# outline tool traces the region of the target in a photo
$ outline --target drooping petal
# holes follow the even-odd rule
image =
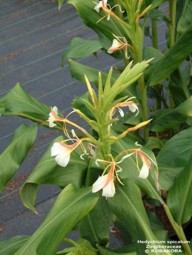
[[[115,186],[113,180],[111,180],[103,189],[102,196],[109,197],[113,197],[115,194]]]
[[[99,12],[101,8],[104,7],[108,6],[107,5],[107,0],[105,0],[102,2],[103,1],[99,1],[99,2],[95,7],[94,9],[98,12]],[[103,7],[103,3],[104,3],[104,6]]]
[[[111,46],[108,50],[107,52],[110,54],[111,54],[118,49],[118,48],[122,46],[122,43],[117,40],[118,39],[113,39],[112,45]]]
[[[58,142],[57,142],[55,143],[54,143],[51,149],[51,156],[55,156],[55,161],[56,159],[57,164],[63,167],[64,167],[69,163],[71,150],[69,149],[65,146]]]
[[[105,185],[107,181],[108,177],[107,173],[106,175],[100,176],[95,182],[92,186],[92,193],[95,193],[102,189],[103,189],[103,188]]]
[[[95,6],[94,10],[96,10],[99,14],[100,8],[102,8],[102,1],[98,1],[100,2]]]
[[[69,152],[64,155],[60,154],[55,157],[55,159],[58,165],[63,166],[61,167],[66,167],[68,164],[70,160],[70,153]]]
[[[146,179],[148,177],[149,173],[149,169],[147,165],[145,164],[144,163],[141,169],[139,174],[139,178]]]
[[[49,127],[53,127],[57,125],[53,122],[56,121],[58,114],[58,109],[55,105],[52,109],[51,107],[51,113],[50,111],[48,120],[49,124]]]
[[[133,104],[128,105],[130,111],[134,113],[134,112],[138,112],[139,111],[138,107],[135,103],[131,103]]]

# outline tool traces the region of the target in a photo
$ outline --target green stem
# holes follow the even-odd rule
[[[169,37],[170,35],[169,42],[169,47],[172,48],[174,46],[175,40],[176,21],[176,12],[177,0],[169,0],[169,15],[170,19],[169,32]],[[170,103],[172,108],[174,108],[174,102],[172,97],[170,94]]]
[[[135,64],[143,61],[143,53],[144,35],[143,31],[140,27],[140,24],[136,22],[135,21],[135,25],[132,29],[132,34],[133,52],[133,56],[134,62]],[[145,121],[148,119],[148,114],[147,95],[147,88],[145,84],[144,77],[144,75],[142,75],[138,80],[139,87],[139,91],[142,109],[142,116],[143,116],[142,120]],[[144,129],[144,137],[145,141],[147,141],[149,134],[149,130],[148,126],[145,126]]]
[[[152,30],[152,44],[155,49],[158,49],[158,35],[157,24],[156,20],[152,20],[151,22]]]
[[[179,239],[179,240],[183,241],[182,244],[183,248],[187,255],[192,255],[192,252],[190,247],[188,243],[185,235],[183,231],[182,226],[177,224],[174,219],[168,207],[164,202],[163,204],[162,204],[168,218]]]
[[[34,121],[32,122],[37,122],[39,125],[44,126],[49,128],[49,124],[48,121],[45,121],[34,117],[30,115],[28,115],[24,113],[19,113],[18,116],[20,116],[20,117],[28,119]],[[63,128],[58,126],[56,126],[52,129],[55,129],[63,131]]]
[[[171,49],[174,45],[175,41],[175,37],[176,23],[176,8],[177,0],[169,0],[169,15],[170,19],[169,32],[169,37],[170,35],[169,41],[169,45]]]
[[[143,121],[146,121],[148,118],[148,114],[147,97],[147,89],[145,85],[144,78],[143,74],[139,79],[138,81],[139,85],[139,89],[141,100],[142,111],[143,117]],[[149,130],[148,126],[145,126],[144,129],[144,137],[145,141],[147,141],[149,134]]]

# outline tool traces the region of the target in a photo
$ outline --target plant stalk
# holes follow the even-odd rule
[[[156,20],[152,20],[151,22],[152,30],[152,44],[155,49],[158,49],[158,35],[157,24]]]
[[[192,255],[192,252],[185,235],[181,225],[177,224],[174,219],[168,207],[164,202],[162,205],[169,220],[173,228],[179,239],[179,240],[183,241],[182,244],[183,248],[187,255]]]
[[[169,47],[172,48],[174,46],[175,40],[176,22],[176,14],[177,0],[169,0],[169,15],[170,19],[169,32],[169,37],[170,35],[169,42]],[[174,108],[175,105],[173,99],[171,95],[170,96],[170,103],[172,108]]]
[[[175,40],[176,23],[176,12],[177,0],[169,0],[169,15],[170,19],[169,32],[169,37],[170,35],[169,41],[169,45],[171,49],[174,46]]]

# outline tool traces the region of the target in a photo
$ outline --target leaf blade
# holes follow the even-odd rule
[[[63,190],[62,190],[48,215],[44,221],[41,225],[29,239],[23,247],[17,251],[14,255],[24,255],[28,254],[32,255],[43,254],[50,255],[55,254],[58,247],[61,242],[64,238],[81,219],[94,207],[97,202],[98,198],[97,196],[92,194],[90,188],[83,189],[79,189],[75,188],[71,185],[69,185]]]
[[[18,128],[17,128],[14,134],[12,141],[0,156],[0,163],[1,167],[0,174],[0,190],[2,191],[9,180],[11,180],[22,163],[31,147],[34,143],[36,138],[37,132],[37,127],[36,125],[32,126],[22,125]]]

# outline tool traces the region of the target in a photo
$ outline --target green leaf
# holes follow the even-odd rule
[[[66,59],[80,58],[84,58],[96,52],[101,49],[102,46],[100,45],[99,41],[95,40],[88,40],[77,37],[71,41],[71,42],[68,49],[64,51],[64,53],[62,59],[63,64]]]
[[[5,150],[4,150],[0,156],[0,191],[2,191],[7,183],[8,183],[8,181],[12,179],[16,173],[16,172],[25,158],[28,152],[35,141],[37,133],[37,127],[36,125],[32,126],[22,125],[18,128],[17,128],[15,132],[11,142]]]
[[[26,243],[29,238],[28,236],[18,236],[14,237],[8,240],[2,241],[0,241],[0,255],[11,255],[15,253],[18,249]]]
[[[42,125],[48,126],[48,122],[47,122],[49,111],[50,113],[50,107],[38,101],[28,94],[22,87],[18,82],[13,89],[6,95],[2,98],[0,100],[0,108],[2,111],[2,115],[16,115],[20,116],[24,118],[30,119]]]
[[[51,210],[44,221],[38,229],[34,233],[29,239],[14,255],[24,255],[28,254],[33,255],[54,255],[56,252],[58,247],[62,241],[66,236],[83,217],[88,214],[90,210],[92,210],[98,200],[97,196],[92,194],[90,188],[82,189],[78,189],[72,186],[73,185],[68,185],[59,195],[56,201]]]
[[[159,163],[158,166],[160,175],[159,176],[160,185],[161,189],[167,191],[171,188],[174,183],[176,177],[182,172],[183,168],[184,167],[172,167],[168,165],[166,165]]]
[[[146,244],[139,243],[138,240],[145,240],[152,241],[157,240],[151,228],[149,220],[144,207],[140,191],[137,185],[132,182],[127,180],[127,182],[122,185],[116,185],[117,189],[116,193],[114,197],[108,200],[109,205],[114,214],[120,219],[123,224],[128,226],[129,231],[131,235],[137,251],[137,255],[143,255],[143,251],[146,249]],[[153,253],[148,253],[151,254]],[[160,253],[155,253],[158,254]]]
[[[190,97],[190,93],[188,88],[188,84],[185,80],[182,74],[185,73],[182,71],[180,71],[177,69],[170,75],[169,88],[170,93],[173,95],[173,100],[176,106],[177,106],[182,103],[188,98]],[[185,65],[185,71],[186,73],[186,69],[187,69]]]
[[[150,126],[150,129],[153,131],[158,132],[162,132],[168,129],[177,127],[181,124],[185,122],[189,117],[192,117],[192,95],[191,97],[177,107],[173,109],[166,109],[160,110],[154,113],[153,117],[152,115],[153,120]]]
[[[167,165],[174,168],[175,167],[185,167],[191,155],[192,149],[192,142],[191,144],[192,138],[192,128],[188,128],[180,132],[167,141],[157,156],[157,160],[158,164]]]
[[[71,59],[68,59],[69,66],[72,77],[73,77],[78,80],[82,82],[85,82],[85,75],[86,75],[89,81],[92,82],[98,82],[98,76],[99,70],[85,65],[77,62]],[[104,84],[105,82],[107,77],[107,73],[103,72],[101,72],[103,81]],[[112,75],[112,81],[116,79],[117,79],[118,75],[114,73]]]
[[[177,222],[181,225],[187,222],[191,219],[192,213],[192,205],[191,201],[192,197],[192,150],[191,152],[191,156],[189,160],[185,166],[182,172],[176,178],[172,187],[169,191],[167,199],[167,204],[173,216]]]
[[[164,56],[160,59],[160,61],[155,64],[151,71],[148,83],[149,86],[153,86],[158,84],[165,80],[173,71],[177,69],[184,60],[191,54],[192,50],[191,51],[192,37],[192,24],[187,31],[178,39],[173,47],[167,51],[166,52]],[[158,71],[161,70],[161,72]]]
[[[178,22],[177,29],[177,36],[179,37],[186,32],[191,25],[192,23],[192,14],[191,16],[192,10],[192,1],[190,0],[184,0],[185,4],[183,10],[182,16],[180,18]]]
[[[97,244],[106,245],[109,241],[109,231],[111,224],[111,213],[108,207],[107,201],[105,198],[101,197],[98,202],[94,209],[81,221],[80,226],[80,236],[86,239],[94,246]]]
[[[71,183],[76,187],[80,187],[83,185],[86,172],[88,165],[87,160],[79,159],[82,152],[77,149],[72,153],[69,164],[65,167],[62,167],[57,164],[54,158],[50,156],[50,151],[53,144],[55,142],[63,141],[63,137],[59,137],[53,141],[50,145],[47,150],[42,157],[31,174],[26,181],[20,191],[21,198],[25,206],[31,210],[35,211],[34,205],[36,198],[38,190],[38,186],[41,184],[52,184],[63,187]]]
[[[151,150],[156,149],[161,149],[163,147],[163,143],[159,138],[153,137],[149,137],[146,144],[145,145],[147,148]]]
[[[113,38],[113,34],[120,36],[118,37],[123,37],[125,36],[125,32],[120,24],[111,18],[109,19],[111,20],[107,21],[107,17],[101,20],[100,19],[105,16],[105,13],[101,11],[99,13],[95,10],[94,9],[96,5],[97,4],[93,1],[75,0],[68,0],[67,2],[73,5],[77,10],[78,14],[82,19],[85,25],[91,28],[98,34],[100,42],[103,48],[108,49],[111,45]],[[125,25],[126,33],[129,33],[130,30],[128,25],[124,22]]]

